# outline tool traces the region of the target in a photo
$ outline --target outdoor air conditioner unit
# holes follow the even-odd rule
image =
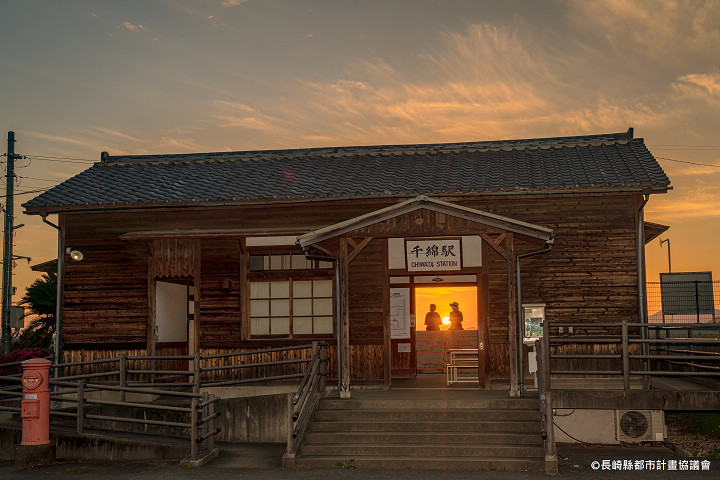
[[[660,442],[664,441],[666,434],[664,416],[663,410],[616,410],[616,440],[623,442],[634,442],[653,441]]]

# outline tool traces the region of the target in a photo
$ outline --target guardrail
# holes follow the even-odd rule
[[[313,353],[310,363],[298,389],[295,394],[288,395],[288,437],[286,450],[283,457],[283,467],[293,467],[296,453],[309,422],[317,406],[320,397],[325,390],[326,372],[326,364],[329,360],[326,354],[327,345],[323,342],[312,342]]]
[[[618,322],[590,323],[575,322],[545,323],[541,342],[544,346],[542,359],[549,369],[547,388],[550,389],[550,375],[623,377],[623,389],[630,389],[630,376],[643,377],[645,381],[654,376],[708,377],[720,379],[720,338],[713,333],[720,328],[719,324],[681,324],[637,323],[624,321]],[[551,353],[551,346],[571,345],[603,345],[614,348],[615,353]],[[606,368],[553,368],[552,360],[604,361]],[[578,333],[559,335],[561,331],[573,331],[573,329],[589,331],[604,330],[600,333],[582,335]],[[684,336],[667,334],[672,331],[683,331],[688,333]],[[701,335],[701,331],[714,332],[709,335]],[[660,363],[672,368],[661,368]]]

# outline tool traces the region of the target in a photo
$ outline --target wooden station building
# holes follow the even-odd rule
[[[64,362],[117,356],[121,352],[137,355],[199,353],[203,355],[325,341],[332,345],[330,370],[345,397],[351,385],[392,386],[393,378],[431,371],[447,362],[446,351],[452,347],[479,348],[479,386],[504,385],[515,395],[528,372],[527,355],[523,355],[523,304],[544,305],[547,321],[644,321],[644,244],[663,229],[643,222],[643,208],[652,193],[666,193],[670,180],[633,129],[623,133],[559,138],[439,144],[345,147],[166,155],[111,156],[106,153],[92,167],[24,204],[27,214],[58,216],[63,294],[62,349]],[[423,322],[429,305],[415,300],[441,287],[470,289],[460,306],[465,313],[464,328],[427,331]],[[447,302],[437,304],[441,316],[451,309]]]

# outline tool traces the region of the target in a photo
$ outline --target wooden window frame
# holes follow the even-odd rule
[[[336,320],[337,294],[335,282],[335,270],[331,262],[329,267],[319,268],[320,262],[310,260],[312,268],[293,268],[291,259],[289,268],[263,269],[250,269],[251,260],[248,260],[248,302],[247,315],[248,319],[246,333],[249,340],[309,339],[334,339],[336,334]],[[330,315],[310,315],[315,329],[315,318],[332,317],[332,332],[326,333],[319,333],[301,334],[293,332],[293,320],[295,315],[293,311],[294,289],[293,282],[306,281],[317,281],[320,280],[327,280],[331,282],[331,297],[319,297],[311,296],[310,299],[330,298],[332,303],[332,311]],[[270,334],[252,334],[252,324],[253,318],[262,318],[252,316],[251,301],[256,300],[267,300],[269,309],[272,296],[270,291],[267,298],[252,298],[252,283],[288,282],[288,333],[272,334],[272,318],[271,311],[268,311],[268,317]],[[278,256],[292,257],[296,252],[266,252],[251,252],[250,256],[261,256],[265,257]],[[263,260],[263,267],[270,265],[271,260]]]

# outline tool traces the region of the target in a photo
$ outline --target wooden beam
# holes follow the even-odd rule
[[[510,396],[519,396],[520,392],[519,387],[518,352],[518,345],[517,302],[516,279],[514,243],[513,233],[509,233],[506,238],[506,252],[507,276],[508,325],[509,337],[508,352],[509,356],[510,390]]]
[[[500,246],[502,242],[506,239],[506,234],[504,233],[500,235],[497,239],[493,239],[484,233],[479,234],[483,240],[496,252],[504,259],[507,260],[506,251]]]
[[[348,243],[352,243],[354,249],[350,253],[348,257],[348,263],[351,263],[358,254],[362,252],[362,251],[373,239],[373,237],[367,237],[362,240],[359,244],[355,244],[353,240],[348,238]]]
[[[340,370],[340,398],[350,398],[350,366],[349,321],[349,265],[348,246],[347,239],[340,239],[340,254],[338,259],[339,265],[340,289],[339,295],[341,322],[340,333],[340,346],[341,352],[340,359],[341,363]]]

